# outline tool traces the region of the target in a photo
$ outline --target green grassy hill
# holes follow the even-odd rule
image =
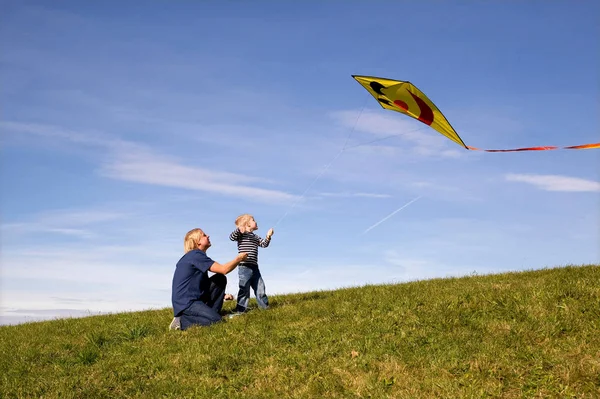
[[[0,397],[65,398],[167,397],[190,398],[496,398],[600,397],[600,264],[514,273],[421,281],[394,285],[383,285],[271,297],[272,308],[266,312],[257,310],[208,328],[192,328],[184,332],[166,330],[172,317],[170,309],[48,321],[0,327]]]

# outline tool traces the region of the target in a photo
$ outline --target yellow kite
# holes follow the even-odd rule
[[[352,77],[366,89],[379,103],[383,108],[402,113],[420,121],[434,129],[451,140],[469,150],[479,150],[478,148],[467,146],[442,113],[428,97],[410,82],[375,77],[352,75]],[[534,147],[501,150],[482,150],[489,152],[509,152],[518,151],[551,150],[557,149],[560,147],[550,146]],[[573,149],[600,148],[600,143],[595,143],[566,147],[562,147],[568,149]]]

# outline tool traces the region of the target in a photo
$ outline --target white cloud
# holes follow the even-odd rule
[[[248,186],[248,182],[265,181],[265,179],[245,175],[223,172],[197,167],[183,165],[176,161],[163,156],[153,154],[149,151],[138,151],[133,153],[127,152],[118,152],[105,163],[100,171],[101,175],[116,179],[156,185],[181,188],[215,193],[232,196],[250,198],[267,202],[286,202],[296,199],[294,195],[281,191]]]
[[[29,317],[41,319],[45,310],[49,315],[54,310],[66,309],[76,315],[85,311],[94,312],[113,312],[170,306],[170,287],[174,265],[172,258],[177,258],[169,249],[150,245],[146,246],[130,246],[100,245],[92,247],[70,246],[62,245],[56,249],[52,247],[15,250],[2,254],[2,293],[0,315],[3,319],[7,317]]]
[[[330,197],[334,197],[349,198],[354,197],[377,198],[389,198],[392,196],[388,194],[368,193],[358,192],[354,193],[348,192],[333,193],[329,192],[323,192],[318,194],[319,196]]]
[[[60,210],[52,211],[32,216],[28,222],[6,223],[1,226],[3,235],[7,236],[31,233],[50,233],[83,238],[90,238],[98,235],[90,229],[83,228],[96,224],[121,220],[131,216],[127,213],[116,212],[94,209],[88,210]]]
[[[82,238],[90,238],[94,236],[92,232],[84,229],[68,228],[55,227],[49,226],[39,223],[8,223],[1,226],[3,235],[16,235],[30,233],[39,233],[57,234]]]
[[[246,175],[225,172],[204,168],[183,165],[177,161],[166,156],[158,154],[148,147],[134,142],[111,138],[99,133],[82,133],[48,125],[14,122],[2,122],[0,127],[11,131],[65,140],[84,145],[102,147],[106,150],[105,159],[100,170],[101,175],[114,179],[130,181],[141,183],[216,193],[229,196],[244,197],[266,202],[288,202],[297,198],[296,196],[282,191],[249,186],[248,183],[256,182],[267,183],[268,179]]]
[[[10,133],[31,134],[49,138],[66,140],[75,143],[87,145],[101,146],[105,147],[110,145],[111,141],[107,140],[107,138],[97,134],[88,132],[83,133],[74,131],[60,127],[45,124],[29,123],[15,122],[8,121],[4,122],[0,122],[0,128],[5,134]]]
[[[415,125],[415,121],[409,120],[402,117],[402,115],[388,115],[381,112],[369,111],[358,112],[345,110],[347,111],[342,111],[332,112],[331,117],[343,126],[375,136],[375,139],[369,140],[354,144],[348,144],[347,149],[364,146],[390,138],[397,137],[415,145],[410,151],[418,155],[425,156],[457,157],[461,156],[461,152],[453,148],[448,149],[449,144],[456,145],[427,126],[421,126]]]
[[[268,293],[275,295],[296,292],[310,292],[322,290],[332,290],[349,287],[356,287],[368,284],[386,284],[401,281],[405,279],[404,269],[398,268],[391,270],[388,266],[374,265],[368,265],[368,273],[364,273],[366,265],[350,264],[322,264],[317,268],[308,268],[304,265],[287,266],[285,270],[275,269],[269,270],[265,268],[264,274],[268,274],[266,281]]]
[[[413,199],[399,208],[376,223],[365,230],[363,233],[364,234],[366,233],[375,227],[379,225],[393,216],[411,204],[421,198],[420,196]]]
[[[51,320],[63,318],[78,317],[84,317],[103,314],[104,313],[112,313],[110,312],[94,312],[89,310],[69,309],[38,309],[8,308],[0,307],[0,325],[7,325],[41,321],[46,320]]]
[[[600,192],[600,182],[573,177],[556,175],[521,174],[508,174],[504,177],[509,181],[521,182],[533,185],[543,190],[550,191],[575,192]]]
[[[263,274],[266,274],[267,291],[273,294],[282,294],[296,292],[310,292],[322,290],[332,290],[349,287],[359,287],[368,284],[395,284],[409,281],[422,280],[437,277],[451,277],[471,274],[475,270],[469,265],[458,267],[433,259],[401,256],[396,250],[383,250],[381,259],[372,258],[373,263],[367,264],[353,264],[321,263],[318,268],[312,268],[305,265],[289,265],[283,270],[276,268],[264,268]]]
[[[157,250],[153,251],[146,250],[143,258],[140,254],[141,248],[133,247],[102,245],[91,248],[87,246],[80,249],[63,245],[58,249],[47,248],[31,250],[22,250],[3,254],[3,278],[9,279],[28,279],[32,278],[56,281],[101,284],[130,285],[143,274],[144,284],[147,288],[153,288],[164,285],[164,272],[158,273],[153,272],[151,265],[163,265],[158,258],[162,258],[166,255]],[[150,261],[154,256],[155,260]],[[171,272],[170,268],[167,273]]]
[[[383,254],[385,263],[401,271],[405,281],[412,280],[421,280],[439,277],[455,277],[467,275],[471,273],[475,270],[468,265],[463,265],[459,267],[455,265],[450,265],[433,259],[408,257],[400,255],[397,250],[386,250]]]
[[[129,216],[129,214],[120,212],[109,211],[94,209],[84,210],[69,209],[65,210],[60,210],[49,212],[39,217],[42,223],[60,223],[64,225],[86,225],[123,219]]]
[[[408,130],[415,130],[414,123],[407,119],[403,119],[401,115],[386,115],[381,112],[366,110],[362,112],[350,110],[344,110],[342,111],[336,111],[331,113],[331,117],[339,123],[347,127],[353,128],[357,131],[369,133],[379,138],[391,135],[405,135]],[[409,135],[408,137],[413,137]]]

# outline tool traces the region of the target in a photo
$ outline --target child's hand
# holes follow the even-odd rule
[[[267,238],[269,238],[270,239],[274,232],[275,231],[271,228],[267,233]]]
[[[239,262],[243,261],[247,259],[248,255],[247,253],[239,253],[236,258]]]
[[[225,294],[224,296],[224,300],[226,301],[230,301],[234,299],[233,295],[231,294]]]

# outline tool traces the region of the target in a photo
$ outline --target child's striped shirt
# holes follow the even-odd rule
[[[252,264],[258,266],[258,246],[265,248],[268,247],[271,239],[269,238],[262,239],[261,237],[257,235],[252,232],[241,233],[239,229],[237,229],[230,234],[230,240],[237,241],[238,251],[240,253],[244,252],[248,254],[248,258],[241,263]]]

